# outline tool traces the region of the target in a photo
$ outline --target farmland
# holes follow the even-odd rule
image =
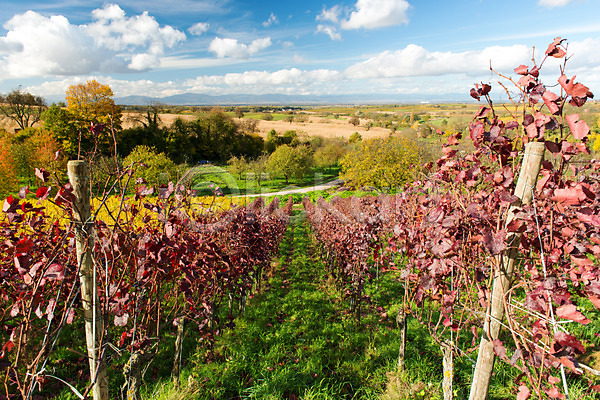
[[[240,107],[203,110],[151,110],[123,113],[123,127],[92,122],[84,138],[78,113],[52,105],[43,126],[4,136],[4,158],[25,167],[16,170],[30,185],[8,188],[0,224],[2,363],[6,398],[93,398],[302,399],[497,399],[562,398],[595,399],[599,398],[600,296],[600,162],[593,158],[598,134],[598,106],[585,86],[560,77],[561,97],[536,84],[522,90],[525,100],[496,105],[490,98],[491,85],[478,85],[470,94],[484,104],[445,104],[277,109],[258,112]],[[268,195],[291,183],[306,186],[338,177],[340,171],[347,187],[303,195]],[[519,67],[515,70],[527,84],[538,80],[537,71]],[[255,199],[225,197],[254,190],[265,194]],[[35,159],[54,169],[32,168],[29,159],[43,151],[45,156]],[[61,151],[84,159],[61,164]],[[41,136],[61,149],[40,147]]]

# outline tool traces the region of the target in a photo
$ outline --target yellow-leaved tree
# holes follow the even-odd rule
[[[91,80],[83,84],[72,85],[67,88],[66,95],[67,109],[77,120],[89,123],[100,123],[109,125],[112,123],[116,129],[120,128],[120,124],[121,114],[120,109],[114,102],[112,90],[109,85],[99,83],[95,80]]]
[[[386,138],[375,138],[362,141],[341,160],[341,173],[340,178],[344,180],[350,185],[357,187],[369,186],[381,189],[390,189],[398,187],[412,181],[416,172],[421,168],[421,162],[418,147],[414,141],[401,137],[390,136]]]
[[[66,92],[67,107],[63,108],[54,104],[43,115],[44,125],[52,134],[67,155],[72,158],[78,158],[87,154],[109,154],[114,149],[111,130],[117,131],[121,129],[121,109],[114,103],[112,90],[109,85],[102,84],[94,80],[90,80],[84,84],[70,85]]]

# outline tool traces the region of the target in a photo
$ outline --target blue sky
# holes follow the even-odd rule
[[[53,99],[62,96],[69,85],[95,79],[111,86],[116,96],[143,95],[159,97],[184,93],[227,94],[240,93],[261,94],[272,93],[325,95],[348,94],[430,94],[463,93],[467,101],[469,88],[476,82],[495,82],[499,79],[489,71],[490,62],[498,72],[509,73],[520,64],[530,64],[534,46],[537,60],[555,36],[569,39],[569,60],[566,73],[575,76],[600,96],[600,0],[456,0],[451,2],[427,0],[337,0],[304,1],[174,0],[152,1],[125,0],[112,2],[65,0],[51,2],[22,0],[18,2],[0,0],[0,92],[5,93],[20,86],[25,90]],[[560,64],[552,60],[546,64],[547,83],[556,78]]]

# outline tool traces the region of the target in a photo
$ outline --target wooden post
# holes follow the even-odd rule
[[[91,379],[96,379],[92,388],[94,400],[108,400],[108,385],[105,366],[100,361],[100,344],[103,331],[103,323],[95,278],[95,271],[92,258],[92,251],[94,244],[94,226],[91,220],[89,172],[86,162],[82,161],[69,161],[67,167],[70,184],[73,190],[74,198],[73,202],[76,239],[77,261],[78,261],[82,303],[85,322],[86,340]]]
[[[443,354],[443,394],[444,400],[453,400],[453,381],[454,375],[453,352],[453,341],[448,341],[443,343],[441,347]]]
[[[185,319],[182,315],[182,317],[177,318],[177,333],[175,345],[175,353],[174,357],[172,377],[175,385],[179,388],[180,382],[180,376],[181,372],[180,368],[182,359],[183,346],[184,332],[184,327]]]
[[[399,310],[396,319],[398,329],[400,330],[399,335],[399,345],[398,364],[398,370],[403,371],[405,370],[405,363],[406,341],[406,332],[407,328],[406,313],[403,304]]]
[[[521,234],[513,233],[506,236],[507,248],[501,257],[493,279],[489,309],[485,319],[477,361],[472,382],[469,400],[486,400],[495,359],[495,354],[493,348],[493,340],[498,339],[505,312],[504,305],[504,296],[511,286],[515,263],[517,258]],[[531,203],[532,195],[544,156],[545,146],[543,142],[532,142],[526,144],[524,158],[514,194],[518,199],[509,208],[506,220],[506,226],[514,219],[515,210],[522,205]]]

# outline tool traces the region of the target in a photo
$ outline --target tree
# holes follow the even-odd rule
[[[204,160],[220,161],[225,162],[233,156],[241,156],[254,157],[259,155],[263,151],[264,141],[260,136],[252,133],[243,133],[234,119],[218,109],[214,109],[199,114],[197,119],[193,121],[176,120],[169,128],[166,143],[167,155],[177,162],[195,163]]]
[[[269,156],[264,154],[253,160],[248,164],[248,170],[253,173],[257,183],[259,188],[263,179],[263,175],[267,172],[267,167]]]
[[[109,85],[102,84],[93,79],[84,84],[70,85],[66,92],[67,109],[77,120],[85,123],[104,124],[111,125],[116,129],[120,129],[121,125],[121,112],[119,107],[114,103],[112,90]]]
[[[244,116],[244,111],[240,108],[239,107],[235,109],[235,114],[238,119],[242,119]]]
[[[153,186],[167,183],[177,179],[177,169],[175,164],[163,153],[158,153],[153,149],[147,146],[142,145],[135,148],[123,161],[124,168],[132,167],[133,171],[133,175],[130,182],[134,182],[139,178],[143,178],[148,184]],[[125,177],[124,184],[129,177]]]
[[[248,169],[248,164],[246,160],[243,156],[239,157],[239,158],[235,156],[228,160],[229,170],[232,174],[238,175],[238,177],[241,181],[243,173]]]
[[[267,134],[266,140],[265,143],[265,150],[269,153],[270,153],[274,152],[277,147],[281,144],[281,138],[275,130],[276,129],[271,129]]]
[[[267,169],[273,173],[273,174],[283,176],[287,185],[290,178],[301,178],[310,171],[313,161],[312,153],[309,147],[304,146],[291,147],[285,144],[278,147],[270,156],[268,162]]]
[[[254,119],[249,118],[247,119],[240,119],[238,123],[239,129],[240,127],[241,132],[249,134],[256,133],[258,130],[258,121]]]
[[[372,186],[378,188],[393,188],[412,181],[415,171],[421,165],[418,148],[415,142],[401,137],[390,137],[369,139],[363,141],[342,159],[341,164],[342,171],[341,178],[356,186]]]
[[[335,142],[326,145],[317,149],[314,154],[314,162],[316,167],[323,168],[328,168],[337,165],[339,161],[344,155],[346,152],[346,150],[342,144],[343,143]]]
[[[17,180],[16,168],[12,153],[11,152],[11,144],[8,137],[0,135],[0,197],[2,200],[11,192],[16,190]]]
[[[66,169],[66,165],[60,151],[60,145],[52,136],[48,130],[36,127],[35,128],[29,127],[12,136],[12,142],[11,151],[19,179],[24,184],[34,185],[36,180],[35,173],[35,168],[42,168],[53,174],[63,175]]]
[[[362,141],[362,136],[357,132],[355,132],[349,137],[348,142],[348,143],[353,144]]]
[[[349,118],[348,122],[354,126],[358,126],[360,123],[360,118],[357,116],[355,115],[350,118]]]
[[[5,96],[0,96],[0,103],[2,103],[0,110],[5,116],[14,121],[15,121],[21,130],[31,126],[40,121],[42,113],[46,108],[46,101],[40,96],[35,96],[29,93],[22,91],[19,89],[14,90]]]
[[[42,115],[42,119],[44,123],[44,128],[48,129],[51,133],[53,138],[59,143],[63,151],[71,158],[76,157],[82,148],[85,150],[89,150],[93,148],[93,141],[91,137],[85,133],[83,128],[78,125],[73,116],[67,109],[53,103]]]

